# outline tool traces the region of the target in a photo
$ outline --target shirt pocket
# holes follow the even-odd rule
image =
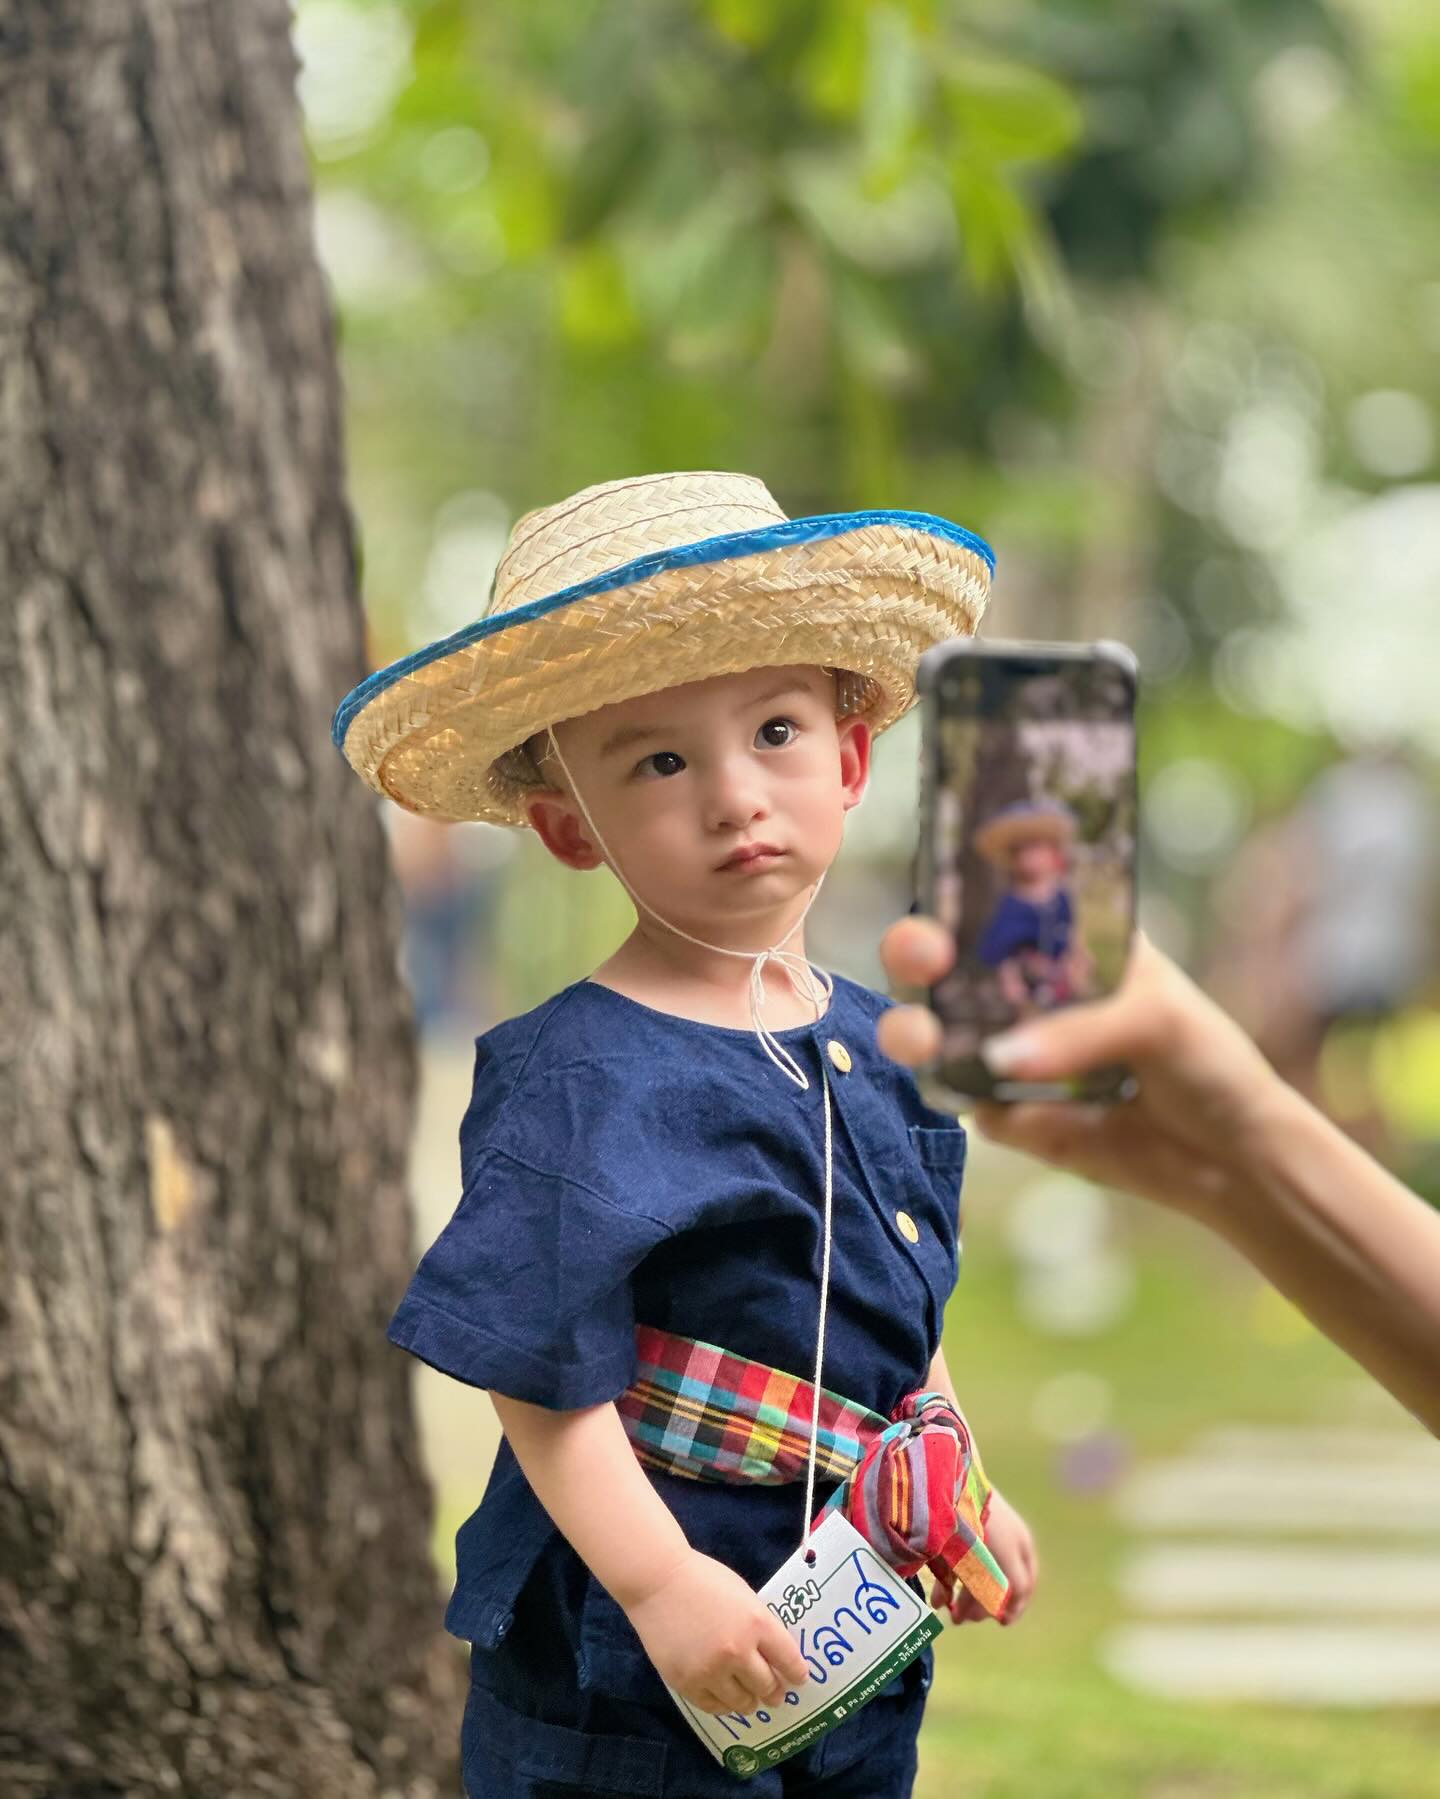
[[[908,1127],[911,1154],[907,1167],[908,1210],[918,1233],[918,1241],[910,1245],[942,1309],[959,1275],[960,1251],[961,1192],[969,1142],[964,1127],[931,1127],[912,1125]]]

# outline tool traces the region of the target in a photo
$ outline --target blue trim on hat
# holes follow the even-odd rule
[[[652,553],[547,596],[486,617],[371,674],[340,702],[332,723],[332,741],[340,750],[352,719],[374,697],[407,674],[484,637],[514,625],[530,621],[571,602],[631,584],[671,569],[737,558],[795,544],[826,539],[872,525],[905,526],[947,540],[982,557],[993,575],[996,557],[982,538],[934,514],[881,510],[806,517],[748,531],[719,535],[666,551]]]

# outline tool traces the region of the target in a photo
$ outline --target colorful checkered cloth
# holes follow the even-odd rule
[[[945,1395],[931,1390],[907,1394],[889,1419],[821,1387],[816,1476],[842,1481],[812,1522],[837,1509],[903,1578],[927,1565],[944,1585],[962,1584],[992,1617],[1002,1614],[1009,1582],[983,1540],[991,1491],[967,1423]],[[615,1403],[638,1459],[646,1466],[688,1478],[778,1485],[805,1479],[814,1406],[814,1383],[709,1344],[641,1325],[635,1330],[640,1372]]]

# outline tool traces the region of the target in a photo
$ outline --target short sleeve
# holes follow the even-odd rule
[[[637,1370],[631,1278],[646,1254],[670,1234],[669,1227],[567,1175],[544,1169],[492,1144],[466,1158],[464,1194],[450,1222],[422,1259],[386,1331],[390,1341],[460,1381],[553,1409],[580,1408],[615,1398],[631,1383]]]

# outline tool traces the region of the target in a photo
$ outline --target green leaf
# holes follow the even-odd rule
[[[1080,139],[1084,118],[1077,100],[1063,84],[1035,69],[1010,61],[967,53],[950,56],[941,75],[947,106],[958,139],[972,156],[992,162],[1048,161],[1059,157]]]
[[[654,150],[647,117],[640,107],[620,108],[593,133],[575,154],[569,172],[560,227],[561,240],[572,244],[594,234],[628,198]]]
[[[1396,72],[1400,116],[1416,137],[1432,145],[1440,142],[1440,38],[1410,45]]]
[[[918,129],[918,117],[926,84],[926,72],[914,30],[903,9],[895,5],[874,6],[867,17],[867,51],[860,133],[867,173],[893,179],[907,160]]]
[[[760,48],[771,41],[782,21],[781,10],[773,0],[702,0],[702,10],[717,33],[732,42],[750,49]]]
[[[860,110],[865,90],[867,41],[864,0],[829,0],[821,13],[821,21],[798,67],[799,85],[819,114],[838,119],[854,119]]]
[[[952,168],[951,191],[963,260],[975,284],[983,290],[997,288],[1010,275],[1033,227],[1030,212],[1019,195],[993,169],[966,161]]]
[[[782,189],[823,240],[850,262],[878,271],[898,271],[931,266],[948,260],[954,249],[954,231],[943,183],[937,173],[921,172],[879,194],[872,194],[855,157],[817,151],[794,153],[781,168]]]
[[[554,241],[556,230],[556,191],[548,170],[533,156],[528,161],[513,161],[494,184],[496,214],[509,258],[524,261],[547,250]]]

